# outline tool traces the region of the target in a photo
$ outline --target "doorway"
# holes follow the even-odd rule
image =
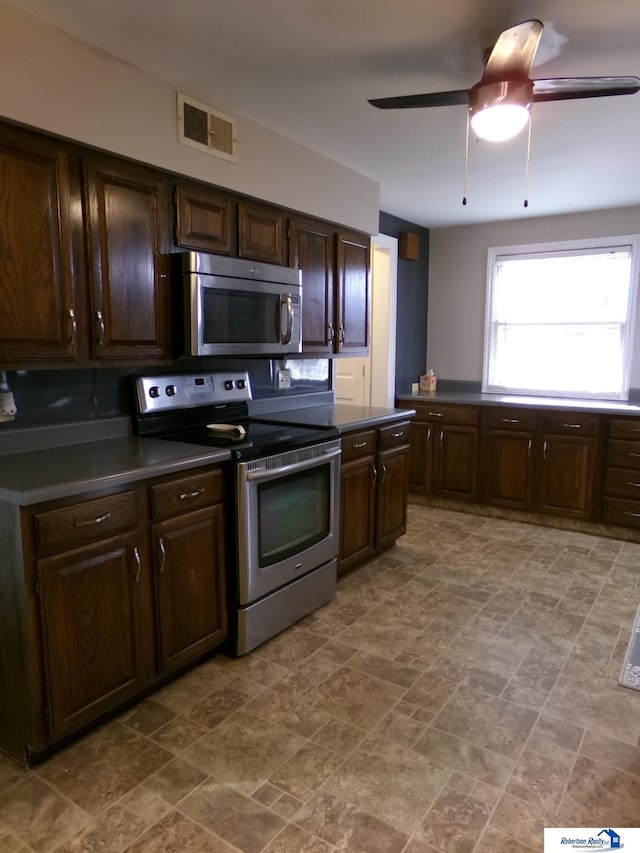
[[[337,404],[344,404],[390,408],[394,406],[395,396],[395,373],[398,239],[380,234],[371,238],[371,308],[370,353],[367,358],[338,358],[333,360],[335,400]]]

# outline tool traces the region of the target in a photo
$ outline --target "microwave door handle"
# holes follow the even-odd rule
[[[288,294],[281,294],[280,299],[280,321],[281,325],[280,334],[280,343],[285,344],[290,343],[292,335],[293,319],[293,308],[291,296]],[[286,332],[283,332],[284,327],[283,320],[283,314],[282,310],[285,305],[287,318],[286,327]]]

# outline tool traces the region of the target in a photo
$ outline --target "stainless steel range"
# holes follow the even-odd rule
[[[236,554],[234,569],[235,653],[241,656],[335,597],[338,542],[340,442],[338,430],[331,428],[301,427],[269,422],[268,417],[250,418],[247,407],[252,395],[247,372],[209,373],[143,377],[136,378],[136,413],[133,426],[138,435],[229,449],[234,469]]]

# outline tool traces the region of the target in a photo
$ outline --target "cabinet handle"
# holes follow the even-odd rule
[[[377,467],[374,465],[372,466],[373,474],[373,486],[375,487],[377,483],[378,475]]]
[[[548,442],[546,441],[544,441],[543,450],[543,457],[545,461],[547,458],[547,452]]]
[[[625,484],[625,485],[635,487],[640,488],[640,483],[633,482],[629,481],[628,480]]]
[[[100,524],[107,520],[111,517],[111,513],[109,512],[95,518],[85,520],[76,522],[74,526],[77,528],[81,528],[94,525]]]
[[[581,424],[566,423],[562,423],[561,426],[564,428],[575,429],[579,429],[581,428]]]
[[[400,432],[392,433],[391,436],[393,438],[399,438],[404,436],[404,432],[402,431],[398,431]]]
[[[624,514],[635,518],[640,518],[640,513],[637,513],[629,511],[624,511]]]
[[[386,477],[387,472],[387,468],[385,463],[383,463],[382,466],[382,472],[381,483],[384,484]]]
[[[159,568],[159,572],[163,574],[164,570],[166,561],[166,550],[163,538],[161,537],[158,541],[161,557],[160,565]]]
[[[429,427],[426,434],[426,441],[428,446],[430,445],[431,441],[432,434],[432,430],[431,427]]]
[[[135,582],[139,582],[141,573],[141,560],[137,545],[133,550],[136,564]]]
[[[640,453],[634,452],[629,452],[629,454],[628,455],[632,457],[640,457]]]
[[[632,427],[631,430],[633,432],[640,432],[640,428],[634,427]]]
[[[532,441],[533,440],[529,439],[528,444],[528,458],[531,458],[532,448]]]
[[[191,492],[187,492],[179,494],[179,499],[182,500],[190,498],[194,498],[204,493],[206,488],[202,487],[198,489]]]
[[[329,343],[333,343],[335,339],[335,331],[333,323],[329,323],[328,325],[329,337]]]
[[[445,416],[444,413],[430,412],[432,411],[428,412],[428,415],[434,417],[443,417]]]
[[[440,447],[443,448],[444,446],[444,431],[442,430],[440,430]]]
[[[98,333],[98,346],[103,347],[105,346],[105,325],[102,311],[97,309],[96,314]]]
[[[368,443],[369,442],[365,441],[360,443],[356,443],[352,445],[352,449],[359,449],[364,448],[368,446]]]
[[[69,344],[73,346],[76,341],[77,327],[77,323],[74,309],[69,309],[68,313],[70,324],[69,322],[71,333],[69,337]]]
[[[503,423],[516,424],[520,422],[519,419],[503,418],[501,419]]]

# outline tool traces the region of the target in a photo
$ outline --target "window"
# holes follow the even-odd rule
[[[587,398],[628,399],[637,274],[636,260],[640,237],[634,236],[595,241],[533,246],[518,246],[489,249],[483,391]]]

